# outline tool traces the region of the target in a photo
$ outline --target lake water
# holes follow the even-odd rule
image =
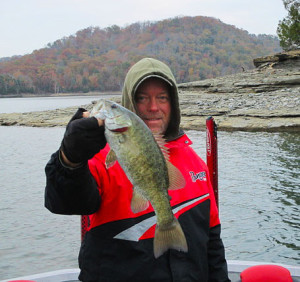
[[[273,133],[219,132],[219,199],[223,241],[225,246],[227,259],[261,261],[298,265],[300,261],[300,220],[299,206],[300,202],[299,187],[300,133]],[[65,129],[63,128],[0,127],[0,220],[0,279],[2,279],[65,268],[76,268],[78,251],[80,246],[80,216],[65,216],[52,214],[44,208],[44,190],[45,182],[44,167],[50,156],[58,147]],[[186,132],[194,142],[193,146],[200,156],[205,159],[205,132],[190,131]],[[22,104],[28,103],[27,97]]]
[[[74,106],[88,104],[95,100],[103,98],[108,98],[117,95],[111,94],[113,95],[106,94],[87,96],[76,96],[54,97],[39,97],[17,98],[0,98],[0,113],[26,112],[36,111],[40,111],[56,109]]]

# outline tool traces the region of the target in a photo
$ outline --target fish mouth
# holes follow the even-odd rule
[[[118,128],[110,130],[110,131],[118,133],[120,133],[124,132],[128,130],[128,127],[121,127],[123,128]]]
[[[105,122],[106,126],[107,129],[112,132],[117,133],[122,133],[128,130],[130,126],[131,125],[127,122],[118,123],[118,119],[123,116],[121,115],[115,115],[117,116],[108,117]]]

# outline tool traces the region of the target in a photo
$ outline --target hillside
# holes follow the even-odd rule
[[[27,93],[48,93],[102,91],[121,90],[125,75],[130,66],[145,56],[160,59],[169,65],[173,71],[179,83],[217,77],[242,72],[240,71],[253,69],[253,59],[275,53],[280,51],[279,42],[275,36],[265,35],[251,35],[246,31],[224,23],[215,18],[198,16],[199,17],[185,17],[169,19],[157,22],[135,23],[123,28],[115,25],[104,29],[97,27],[91,27],[79,31],[74,35],[60,39],[50,44],[45,48],[35,51],[31,54],[20,57],[4,58],[0,61],[0,95]]]

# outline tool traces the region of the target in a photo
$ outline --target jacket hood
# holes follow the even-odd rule
[[[128,72],[125,79],[122,96],[122,105],[126,108],[136,113],[136,107],[134,98],[136,90],[141,83],[148,78],[153,77],[157,77],[164,80],[169,83],[171,91],[170,95],[171,101],[171,119],[168,127],[165,134],[165,139],[173,139],[179,135],[180,117],[180,112],[178,94],[178,90],[175,78],[172,72],[168,66],[162,62],[152,58],[144,58],[132,66]]]

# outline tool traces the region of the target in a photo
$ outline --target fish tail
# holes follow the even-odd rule
[[[174,220],[170,225],[166,226],[160,227],[157,225],[155,232],[154,243],[154,255],[156,259],[169,249],[174,249],[178,251],[188,252],[188,248],[185,236],[183,231],[177,219],[174,216]]]

